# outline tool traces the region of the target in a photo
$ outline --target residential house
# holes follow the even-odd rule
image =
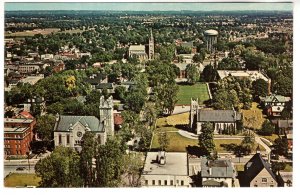
[[[62,62],[55,64],[53,68],[53,70],[56,74],[57,73],[64,70],[65,68],[65,64]]]
[[[98,72],[100,73],[94,74],[93,74],[90,76],[86,78],[85,79],[84,81],[90,84],[92,89],[96,89],[97,86],[102,83],[107,83],[107,76],[105,74]]]
[[[236,178],[237,174],[232,162],[228,159],[209,160],[205,157],[201,157],[201,172],[202,186],[205,187],[234,187],[234,179]]]
[[[260,101],[262,105],[264,108],[264,110],[268,116],[281,116],[281,112],[282,112],[285,106],[291,99],[290,97],[280,96],[282,95],[271,94],[270,96],[262,97],[260,97]]]
[[[244,172],[242,178],[240,182],[242,187],[277,187],[278,185],[277,180],[275,175],[272,171],[271,169],[271,165],[263,159],[260,153],[256,153],[245,165],[244,168]]]
[[[31,112],[32,112],[36,109],[40,110],[42,116],[43,115],[44,115],[46,111],[46,102],[44,98],[39,97],[36,97],[29,99],[22,104],[20,105],[23,105],[24,109],[24,111]]]
[[[85,132],[89,131],[94,133],[96,138],[101,145],[105,144],[108,136],[114,136],[114,126],[113,105],[112,96],[106,100],[101,95],[100,101],[100,105],[99,109],[100,113],[100,120],[94,116],[76,116],[56,115],[56,121],[54,129],[54,141],[55,147],[60,145],[73,148],[78,151],[82,150],[81,149],[81,141],[82,137]]]
[[[234,110],[206,110],[199,108],[198,101],[199,100],[191,100],[190,115],[190,128],[198,134],[201,134],[202,124],[209,122],[213,123],[214,129],[214,134],[233,133],[233,134],[237,132],[238,128],[238,122],[242,120],[242,114]]]
[[[114,92],[114,87],[113,83],[99,83],[95,88],[101,92],[106,89],[109,94],[115,93]]]
[[[292,187],[293,185],[293,172],[281,172],[280,170],[280,172],[277,178],[278,178],[278,186],[283,187]]]
[[[33,119],[23,118],[5,118],[4,121],[4,150],[5,156],[10,155],[26,155],[26,152],[29,152],[30,143],[33,137],[33,129],[36,125],[36,121],[33,117]]]
[[[147,152],[147,154],[143,170],[141,175],[142,181],[142,187],[191,187],[192,180],[189,176],[188,157],[187,153],[183,152],[182,153],[178,152],[167,152],[162,151],[158,152]]]

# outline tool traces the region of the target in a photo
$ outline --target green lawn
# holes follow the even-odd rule
[[[171,116],[160,118],[157,119],[156,127],[171,126],[180,125],[189,124],[189,113],[184,113],[180,114],[172,115]]]
[[[205,83],[198,83],[194,85],[179,85],[179,87],[178,100],[177,105],[190,105],[191,98],[195,99],[198,98],[199,104],[203,104],[204,101],[209,100],[209,96],[207,86]]]
[[[167,132],[168,138],[169,136],[170,141],[169,145],[166,151],[171,152],[185,152],[187,146],[198,146],[198,140],[196,139],[190,139],[180,135],[178,132],[169,132],[172,131],[176,131],[180,130],[174,127],[162,127],[157,129],[156,128],[154,135],[152,144],[151,149],[157,150],[159,147],[157,132],[159,131],[163,131]],[[225,144],[236,144],[236,145],[240,144],[242,140],[236,139],[215,139],[214,141],[216,148],[217,152],[221,153],[224,152],[230,152],[220,145]],[[261,151],[265,151],[265,150],[261,145],[260,147]],[[257,147],[257,142],[254,147],[254,151]]]
[[[12,174],[5,178],[4,181],[4,186],[6,187],[10,187],[23,186],[21,187],[30,186],[39,186],[39,183],[41,179],[34,174],[28,174],[12,173]]]
[[[274,143],[275,139],[279,138],[280,137],[276,134],[272,134],[271,136],[263,136],[259,135],[259,136],[267,139],[273,143]]]
[[[190,139],[182,136],[177,132],[168,132],[167,135],[168,135],[170,139],[170,143],[166,151],[171,152],[185,152],[188,145],[193,146],[197,146],[198,144],[198,140]],[[158,149],[159,147],[158,138],[157,134],[154,134],[153,140],[152,144],[151,149]]]
[[[261,109],[257,108],[258,104],[254,102],[253,102],[250,110],[244,110],[242,109],[241,111],[243,115],[243,121],[244,127],[252,129],[261,129],[261,127],[263,123],[265,120],[264,116]]]
[[[282,171],[287,172],[292,172],[293,171],[293,167],[291,163],[286,163],[286,166],[284,170]]]

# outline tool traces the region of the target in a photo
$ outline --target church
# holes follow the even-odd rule
[[[104,96],[100,96],[100,104],[99,108],[100,114],[100,120],[94,116],[78,116],[62,115],[56,114],[56,121],[54,129],[54,143],[56,147],[61,145],[65,147],[71,147],[77,151],[81,151],[81,140],[85,132],[89,131],[94,133],[95,137],[99,144],[104,145],[108,137],[114,136],[114,124],[113,105],[113,101],[112,96],[105,100]]]
[[[213,124],[214,128],[214,134],[236,134],[239,127],[238,126],[238,122],[242,120],[242,114],[234,110],[235,109],[229,110],[205,110],[200,108],[198,103],[198,99],[195,100],[191,99],[190,114],[190,129],[196,133],[197,134],[201,134],[202,126],[205,122],[209,122]]]
[[[144,61],[148,59],[150,60],[154,59],[154,40],[152,32],[152,29],[151,31],[151,35],[149,39],[149,44],[147,45],[132,45],[129,47],[128,54],[129,57],[137,56],[137,57],[140,61],[140,62]]]

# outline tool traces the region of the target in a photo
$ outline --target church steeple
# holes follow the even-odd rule
[[[155,59],[154,58],[154,40],[153,36],[152,29],[150,30],[151,34],[151,35],[149,39],[149,54],[148,57],[149,55],[149,60]]]

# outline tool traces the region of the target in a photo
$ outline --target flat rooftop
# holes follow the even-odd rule
[[[36,83],[38,83],[36,82],[44,78],[43,76],[29,76],[23,79],[21,79],[21,82],[26,83],[32,84],[32,85]]]
[[[4,132],[7,133],[22,133],[26,131],[29,127],[13,127],[15,128],[8,127],[4,127]]]
[[[266,81],[270,80],[265,75],[258,71],[252,71],[244,70],[246,71],[240,70],[242,71],[228,70],[219,70],[217,71],[221,79],[222,79],[228,76],[239,77],[249,77],[249,79],[253,81],[258,79],[262,79]]]
[[[187,153],[171,152],[166,152],[166,162],[164,165],[160,165],[156,160],[158,153],[159,152],[148,152],[147,155],[145,163],[143,173],[141,174],[146,175],[177,175],[188,176],[188,174]]]
[[[12,118],[4,118],[4,123],[29,123],[33,122],[33,119],[26,119]]]

